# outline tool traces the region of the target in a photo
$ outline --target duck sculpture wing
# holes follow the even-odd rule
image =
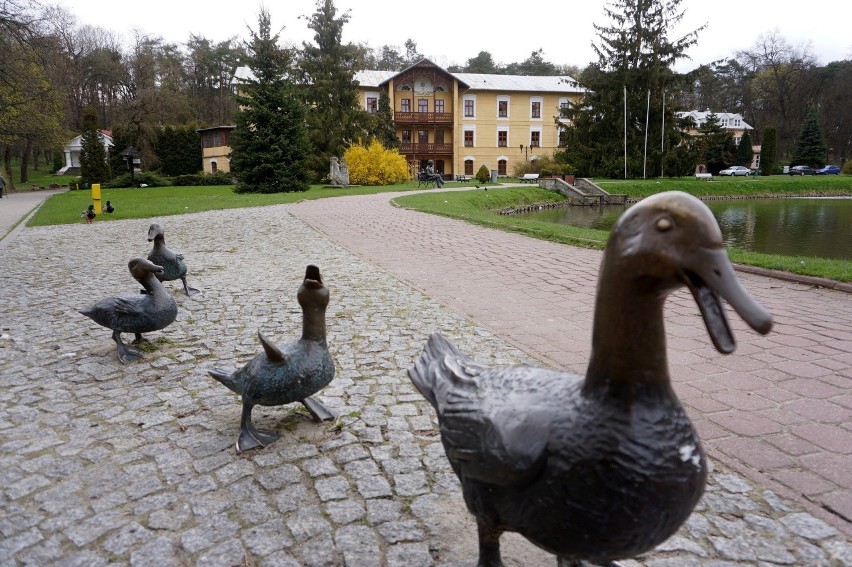
[[[521,366],[493,367],[476,362],[462,353],[437,332],[430,337],[423,355],[409,372],[413,382],[436,409],[447,455],[456,472],[462,477],[497,486],[520,486],[528,483],[538,475],[547,459],[546,451],[554,412],[544,397],[525,389],[510,389],[508,377],[517,384],[517,375],[528,368]]]
[[[268,359],[273,362],[282,364],[287,362],[287,358],[282,350],[271,342],[258,330],[258,337],[261,344]]]
[[[138,298],[134,297],[116,297],[113,301],[113,309],[116,314],[125,315],[139,315],[146,312]]]

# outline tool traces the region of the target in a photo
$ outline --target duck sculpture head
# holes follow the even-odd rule
[[[279,348],[258,331],[258,336],[263,349],[239,370],[214,368],[208,371],[210,375],[234,392],[240,394],[243,406],[239,434],[236,444],[237,453],[263,447],[279,438],[277,432],[258,430],[250,419],[254,405],[272,406],[300,402],[305,406],[315,419],[322,421],[334,419],[334,413],[311,396],[331,382],[335,372],[334,362],[328,349],[326,331],[326,309],[330,300],[330,293],[323,281],[318,266],[308,265],[304,279],[297,292],[297,300],[302,310],[302,335],[300,339]]]
[[[147,236],[147,240],[154,243],[151,251],[148,256],[149,260],[163,267],[163,273],[158,276],[161,281],[172,281],[180,279],[183,284],[186,295],[190,296],[201,292],[200,291],[188,285],[186,277],[188,270],[183,254],[175,252],[166,247],[163,227],[158,223],[152,223],[149,227]]]
[[[705,489],[707,466],[701,442],[671,386],[666,353],[663,308],[667,295],[685,285],[696,300],[714,345],[721,353],[731,353],[736,345],[722,305],[722,298],[757,332],[768,333],[772,318],[755,302],[739,282],[724,248],[719,227],[707,206],[683,192],[665,192],[643,200],[624,213],[610,235],[599,274],[590,360],[585,375],[523,365],[491,366],[477,363],[435,332],[408,376],[435,409],[446,454],[460,481],[467,506],[478,522],[480,567],[501,566],[499,539],[503,531],[515,531],[565,562],[603,562],[632,557],[650,550],[672,535],[687,519]]]
[[[177,314],[177,306],[175,301],[165,290],[157,277],[163,271],[161,267],[143,258],[132,258],[127,265],[132,277],[143,286],[145,293],[141,295],[111,297],[99,301],[90,307],[79,311],[101,325],[113,330],[112,337],[118,348],[118,359],[124,364],[142,357],[142,352],[135,348],[125,345],[120,337],[121,333],[135,333],[134,345],[145,341],[141,334],[163,329],[175,321]]]

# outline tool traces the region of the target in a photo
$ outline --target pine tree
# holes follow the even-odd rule
[[[700,136],[699,144],[703,151],[704,159],[708,172],[715,174],[736,162],[736,146],[730,135],[721,125],[717,115],[710,113],[699,130]]]
[[[646,163],[649,176],[660,175],[663,158],[658,144],[663,136],[666,141],[666,151],[677,146],[682,137],[678,129],[670,96],[663,111],[663,96],[679,88],[686,80],[686,76],[673,72],[672,67],[677,61],[686,57],[686,50],[696,42],[700,28],[674,41],[668,38],[668,31],[680,22],[684,13],[679,7],[682,0],[613,0],[604,10],[611,22],[609,26],[594,26],[601,43],[594,46],[599,61],[589,66],[577,79],[588,91],[581,102],[566,109],[561,116],[570,120],[570,126],[564,129],[559,160],[576,166],[578,176],[625,177],[625,122],[627,133],[627,177],[642,176]],[[645,136],[649,142],[647,162],[644,158]],[[661,130],[664,121],[666,130],[665,137]],[[649,127],[646,133],[646,115]],[[625,90],[627,111],[625,116]]]
[[[369,125],[373,122],[367,112],[360,108],[354,75],[360,58],[358,48],[351,44],[342,44],[342,29],[349,20],[348,12],[338,17],[333,0],[318,0],[315,14],[308,18],[308,27],[314,31],[314,44],[303,43],[302,58],[300,62],[302,93],[308,109],[308,133],[311,146],[310,166],[318,179],[328,174],[331,156],[342,157],[349,144],[368,137]]]
[[[81,183],[86,184],[103,183],[111,178],[109,165],[107,161],[107,155],[104,145],[104,138],[98,127],[98,119],[96,110],[88,106],[84,111],[82,122],[83,133],[82,133],[80,162],[81,166]]]
[[[736,163],[741,166],[750,167],[753,160],[754,153],[752,147],[752,143],[750,135],[748,131],[745,130],[736,149]]]
[[[777,156],[776,157],[777,145],[777,130],[773,127],[765,127],[762,135],[760,168],[761,175],[772,175],[775,167]]]
[[[400,142],[396,134],[392,111],[391,110],[389,97],[386,92],[381,92],[378,103],[378,110],[375,116],[375,125],[373,128],[373,136],[381,143],[383,147],[390,149],[399,147]]]
[[[817,168],[824,166],[826,157],[827,147],[816,109],[812,107],[809,111],[801,128],[794,148],[792,160],[792,165],[807,165]]]
[[[236,126],[231,136],[231,168],[237,180],[236,192],[264,193],[306,191],[309,187],[311,175],[308,165],[309,146],[305,124],[306,109],[297,96],[291,80],[291,56],[285,51],[277,46],[279,34],[271,35],[271,19],[268,11],[262,7],[258,19],[258,31],[250,30],[251,40],[247,45],[247,63],[254,77],[241,86],[242,92],[236,97],[241,109],[235,115]]]

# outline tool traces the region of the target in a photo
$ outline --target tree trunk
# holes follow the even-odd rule
[[[11,145],[4,145],[4,152],[3,161],[7,179],[8,183],[7,192],[14,190],[14,183],[11,166],[12,150]]]
[[[25,143],[24,151],[22,153],[20,168],[20,181],[22,184],[28,182],[28,169],[31,152],[32,142],[28,138]]]

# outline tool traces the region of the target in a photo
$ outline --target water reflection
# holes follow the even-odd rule
[[[852,260],[852,198],[792,198],[788,199],[762,199],[711,201],[706,203],[718,221],[723,234],[724,244],[758,252],[793,256],[799,255]],[[566,207],[519,214],[520,218],[531,218],[542,221],[606,230],[610,230],[628,206],[583,207]]]

